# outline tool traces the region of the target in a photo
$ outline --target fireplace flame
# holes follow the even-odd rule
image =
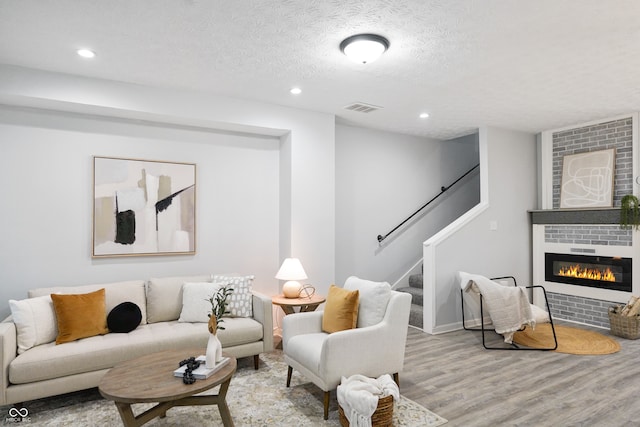
[[[593,280],[615,282],[616,280],[615,276],[609,267],[603,270],[595,268],[583,268],[580,264],[576,264],[571,266],[561,267],[558,273],[559,276],[568,277],[579,278]]]

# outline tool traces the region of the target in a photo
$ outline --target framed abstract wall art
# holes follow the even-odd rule
[[[560,208],[587,208],[612,207],[613,200],[614,173],[616,152],[614,148],[564,156],[562,173],[560,199]]]
[[[93,212],[93,257],[194,254],[196,249],[195,217],[196,207],[196,164],[117,158],[101,157],[95,156],[93,160],[94,203]]]

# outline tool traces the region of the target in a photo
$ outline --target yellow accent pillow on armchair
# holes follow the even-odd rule
[[[325,305],[322,323],[322,329],[324,332],[331,333],[355,328],[357,323],[359,302],[359,290],[350,291],[331,284],[328,294]]]
[[[105,293],[104,288],[94,292],[83,294],[50,294],[56,315],[58,327],[58,335],[56,339],[56,344],[71,342],[79,339],[108,333],[106,318]]]

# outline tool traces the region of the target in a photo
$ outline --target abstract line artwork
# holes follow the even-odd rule
[[[93,257],[133,256],[140,255],[195,254],[195,222],[196,164],[101,157],[95,156],[94,161]]]
[[[585,153],[564,156],[563,163],[560,204],[560,208],[578,208],[613,207],[613,187],[615,156],[615,148]]]

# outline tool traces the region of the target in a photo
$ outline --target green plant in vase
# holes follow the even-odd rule
[[[211,306],[211,313],[209,313],[208,329],[210,333],[207,345],[205,357],[205,367],[208,369],[213,369],[217,363],[221,362],[223,358],[222,353],[222,345],[216,334],[218,329],[224,330],[225,328],[220,324],[224,321],[223,317],[230,312],[227,310],[228,298],[232,293],[233,289],[229,284],[218,289],[209,299]]]
[[[233,293],[233,289],[229,284],[220,288],[208,299],[211,304],[211,311],[208,315],[210,319],[209,324],[209,331],[214,335],[218,329],[224,330],[225,328],[221,324],[224,320],[222,317],[230,313],[227,309],[229,296]]]
[[[638,230],[640,227],[640,211],[639,202],[638,198],[634,195],[625,195],[621,200],[620,223],[620,228],[625,229],[633,229]]]

